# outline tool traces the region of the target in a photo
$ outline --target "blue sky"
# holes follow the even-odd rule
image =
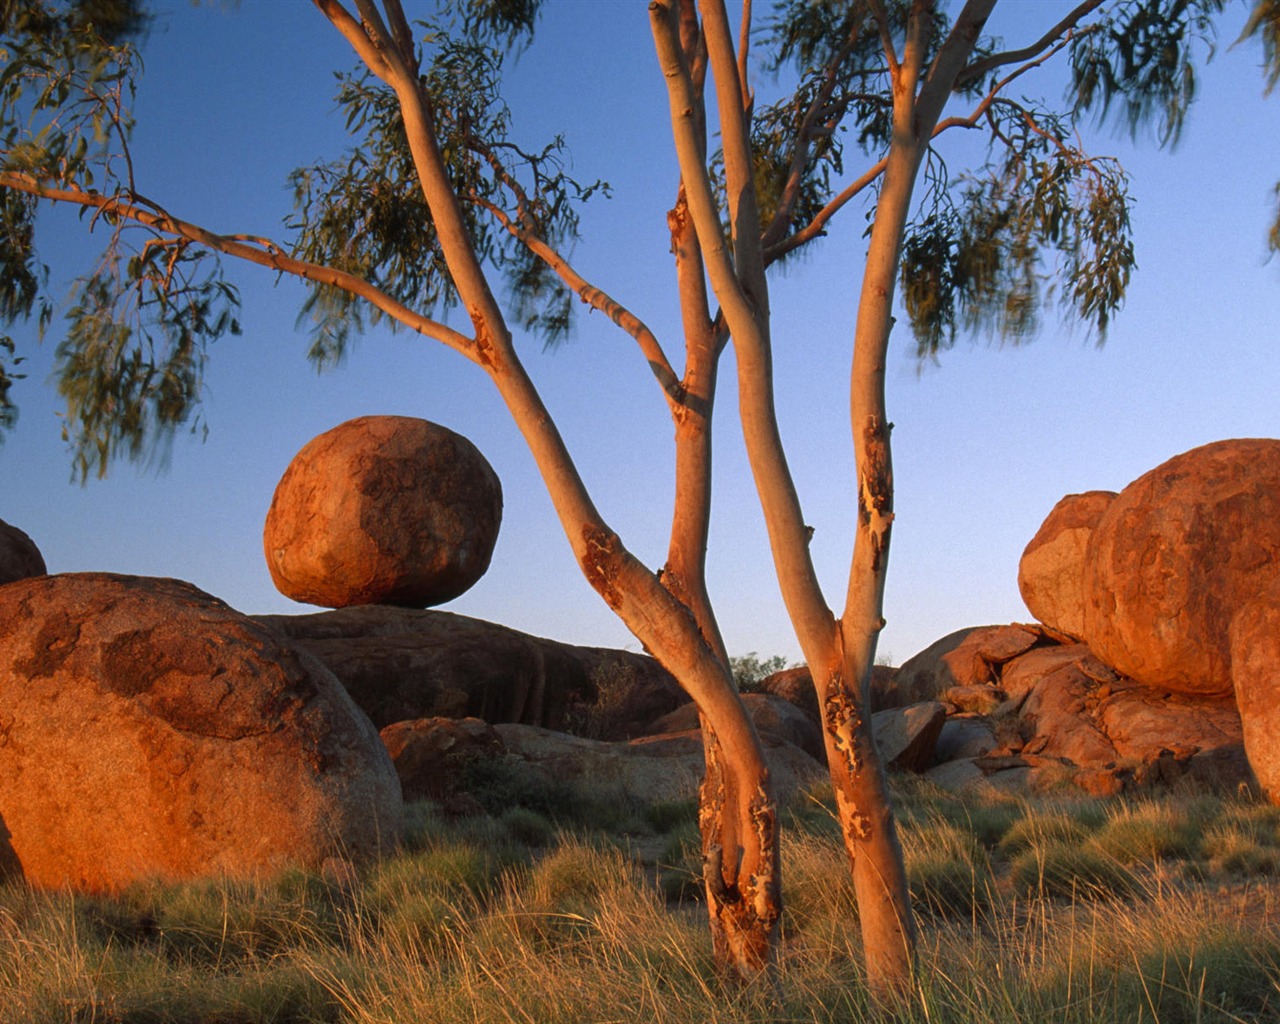
[[[904,329],[891,354],[888,398],[894,430],[897,510],[881,653],[898,662],[960,626],[1028,619],[1015,585],[1019,554],[1053,504],[1066,492],[1119,487],[1176,453],[1225,437],[1280,436],[1274,367],[1280,292],[1280,260],[1267,262],[1265,240],[1280,172],[1279,100],[1264,100],[1256,43],[1231,48],[1243,9],[1226,22],[1181,144],[1173,153],[1102,130],[1087,139],[1094,151],[1117,155],[1131,173],[1139,269],[1104,349],[1050,313],[1036,342],[1015,349],[965,341],[921,372]],[[504,524],[489,574],[448,609],[570,642],[636,648],[636,643],[580,576],[528,453],[484,374],[438,344],[376,331],[359,340],[343,368],[318,376],[305,361],[306,337],[294,324],[302,290],[255,267],[228,267],[244,298],[244,335],[216,345],[208,374],[206,443],[179,438],[168,472],[155,476],[121,463],[106,481],[73,484],[49,377],[55,339],[27,349],[29,378],[14,388],[22,419],[0,448],[0,516],[34,537],[53,572],[96,570],[183,577],[247,612],[309,611],[274,592],[261,551],[261,527],[275,485],[294,453],[311,437],[353,416],[377,413],[424,416],[467,435],[496,467],[506,493]],[[306,0],[243,0],[238,10],[169,0],[146,48],[135,149],[139,188],[173,213],[218,231],[283,236],[291,168],[338,154],[345,145],[331,71],[352,66],[351,52]],[[674,353],[679,350],[665,220],[676,179],[665,102],[643,3],[550,0],[536,42],[507,75],[516,137],[531,144],[563,131],[579,178],[609,180],[614,198],[591,203],[574,261],[583,274],[650,322]],[[844,592],[854,507],[846,382],[862,250],[863,211],[850,209],[809,257],[772,281],[779,413],[824,584],[837,611]],[[664,403],[633,343],[602,317],[583,312],[572,340],[551,354],[528,338],[523,352],[604,515],[632,550],[655,569],[664,559],[670,507],[671,430]],[[799,655],[774,584],[762,523],[739,440],[730,362],[719,402],[715,522],[709,555],[711,586],[731,653]],[[38,243],[60,293],[91,261],[97,242],[71,210],[43,216]],[[1034,39],[1065,5],[1047,0],[1004,0],[992,25],[1013,43]],[[1024,88],[1057,97],[1051,75]]]

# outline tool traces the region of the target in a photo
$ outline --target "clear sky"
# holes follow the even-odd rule
[[[1172,153],[1104,131],[1089,139],[1094,152],[1117,154],[1131,173],[1139,269],[1104,349],[1050,313],[1036,342],[1016,349],[966,341],[920,372],[903,328],[891,358],[888,399],[894,430],[897,508],[881,654],[899,662],[960,626],[1028,619],[1015,584],[1020,553],[1054,503],[1067,492],[1120,487],[1174,454],[1222,437],[1280,436],[1274,349],[1280,330],[1280,260],[1267,262],[1265,240],[1280,172],[1280,98],[1264,100],[1256,43],[1230,47],[1244,18],[1240,5],[1224,25],[1181,145]],[[14,387],[22,418],[0,448],[0,517],[31,534],[53,572],[98,570],[185,578],[245,612],[312,611],[275,593],[261,551],[262,523],[277,480],[308,439],[355,415],[392,414],[423,416],[468,436],[493,464],[505,488],[504,524],[489,574],[447,609],[573,643],[638,647],[581,577],[528,454],[484,374],[435,342],[374,331],[359,341],[343,368],[318,376],[305,361],[306,337],[294,324],[302,290],[255,267],[229,266],[242,291],[244,335],[215,345],[207,380],[208,441],[179,438],[168,471],[158,476],[120,463],[106,481],[73,484],[50,376],[56,337],[27,349],[29,378]],[[352,67],[352,53],[307,0],[243,0],[238,9],[161,0],[138,99],[135,156],[140,190],[176,215],[221,232],[283,236],[291,168],[340,154],[345,143],[331,71]],[[531,145],[563,131],[579,178],[609,180],[615,196],[591,203],[574,261],[583,274],[651,323],[674,355],[679,349],[665,218],[676,180],[664,94],[642,1],[550,0],[535,42],[508,74],[516,138]],[[862,250],[863,211],[851,208],[807,259],[772,280],[779,413],[824,585],[837,612],[844,597],[855,507],[846,382]],[[656,569],[665,557],[671,490],[671,429],[664,403],[633,343],[603,317],[582,311],[573,339],[551,354],[528,338],[523,352],[603,513],[633,551]],[[774,581],[761,519],[739,440],[730,362],[722,376],[710,582],[730,652],[799,657]],[[59,294],[90,262],[98,244],[71,210],[44,216],[38,242]],[[1065,5],[1049,0],[1003,0],[992,26],[1014,44],[1034,39]],[[1024,89],[1057,98],[1057,80],[1046,77]]]

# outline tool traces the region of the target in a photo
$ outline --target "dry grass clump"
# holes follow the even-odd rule
[[[530,789],[521,802],[518,782],[501,777],[485,799],[509,801],[485,816],[448,821],[428,805],[415,805],[406,849],[346,886],[319,874],[294,872],[269,885],[221,883],[139,887],[114,900],[34,893],[13,882],[0,888],[0,1024],[431,1024],[564,1024],[630,1020],[667,1024],[858,1024],[882,1018],[866,999],[852,886],[827,787],[819,787],[786,815],[782,849],[787,907],[776,982],[742,989],[722,984],[711,962],[692,805],[609,809],[593,823],[594,795]],[[901,786],[901,836],[922,931],[919,984],[900,1017],[903,1024],[1114,1024],[1222,1024],[1280,1019],[1280,810],[1241,800],[1035,801],[996,795],[958,799],[915,781]]]

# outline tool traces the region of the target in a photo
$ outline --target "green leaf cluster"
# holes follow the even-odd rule
[[[1151,123],[1161,144],[1176,143],[1196,92],[1196,64],[1199,51],[1211,56],[1214,46],[1214,19],[1224,8],[1227,0],[1124,0],[1106,7],[1090,31],[1078,34],[1071,49],[1072,80],[1067,97],[1077,113],[1092,112],[1102,121],[1115,111],[1130,134],[1135,136],[1142,127]]]
[[[991,121],[992,156],[982,173],[962,176],[954,184],[943,181],[946,172],[935,172],[940,186],[925,215],[909,228],[903,247],[900,274],[902,294],[921,358],[931,357],[954,344],[957,332],[989,331],[1003,340],[1024,341],[1038,330],[1040,312],[1055,292],[1054,281],[1066,282],[1057,297],[1066,312],[1085,322],[1101,341],[1123,298],[1135,261],[1128,208],[1127,177],[1114,159],[1089,156],[1075,145],[1067,122],[1045,112],[1009,102],[995,105]]]
[[[92,473],[102,478],[115,457],[164,463],[176,431],[188,423],[193,434],[206,429],[197,412],[209,343],[225,334],[240,334],[238,291],[224,279],[220,259],[206,250],[186,242],[153,240],[132,257],[124,258],[119,247],[110,247],[98,269],[77,283],[66,336],[57,347],[59,393],[66,401],[63,435],[72,447],[74,473],[83,481]]]
[[[519,229],[559,250],[578,238],[578,204],[608,187],[599,182],[581,184],[565,172],[563,139],[558,138],[537,152],[527,152],[511,141],[511,113],[501,98],[503,51],[476,38],[496,31],[490,23],[479,27],[464,18],[467,28],[427,24],[420,86],[432,115],[435,134],[470,240],[480,258],[502,272],[514,319],[549,342],[563,338],[569,331],[573,297],[554,274],[494,216],[499,212]],[[365,71],[339,76],[337,102],[355,143],[343,159],[298,169],[291,177],[296,209],[288,224],[295,232],[293,256],[355,274],[409,307],[432,316],[444,314],[458,302],[436,227],[422,191],[396,95]],[[347,292],[316,281],[301,312],[312,322],[311,358],[320,368],[340,361],[352,336],[385,317]],[[508,29],[502,38],[514,39],[517,29]]]

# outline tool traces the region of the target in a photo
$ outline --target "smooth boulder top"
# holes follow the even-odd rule
[[[264,525],[264,553],[277,590],[296,601],[332,608],[376,604],[423,608],[455,599],[475,584],[488,568],[502,519],[501,483],[487,461],[468,439],[427,420],[398,416],[367,416],[350,420],[312,439],[296,454],[278,484]]]
[[[328,858],[366,859],[395,844],[402,830],[403,808],[395,772],[375,730],[326,668],[282,638],[189,584],[180,581],[100,574],[70,574],[20,581],[0,588],[0,835],[8,833],[4,855],[32,885],[112,892],[147,879],[177,880],[210,876],[256,877],[290,865],[320,866]]]
[[[35,543],[26,533],[0,519],[0,585],[23,579],[44,575],[47,571],[45,560]]]

